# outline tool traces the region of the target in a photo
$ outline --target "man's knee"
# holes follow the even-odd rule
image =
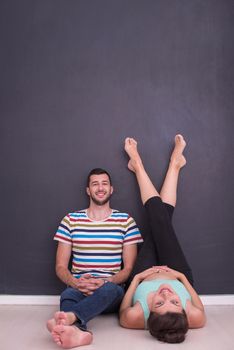
[[[115,299],[122,299],[124,295],[124,288],[119,285],[115,284],[111,282],[107,282],[100,288],[102,288],[102,292],[104,296],[109,297]]]
[[[67,299],[74,300],[76,300],[80,292],[77,290],[73,288],[69,287],[67,288],[61,293],[60,300],[61,302]]]
[[[107,307],[105,308],[103,312],[104,314],[109,313],[117,312],[124,295],[124,291],[123,287],[120,286],[110,282],[107,282],[103,287],[102,295],[103,299],[103,304],[106,304]]]

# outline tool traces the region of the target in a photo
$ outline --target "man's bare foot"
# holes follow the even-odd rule
[[[125,150],[128,155],[130,159],[128,165],[129,170],[135,172],[138,166],[143,166],[142,161],[138,152],[137,147],[137,143],[135,139],[129,137],[125,139]]]
[[[47,329],[51,332],[56,325],[72,325],[76,320],[77,319],[74,313],[70,312],[57,311],[54,315],[54,318],[51,319],[47,321]]]
[[[65,349],[69,349],[75,347],[77,347],[83,345],[87,345],[91,343],[93,339],[93,335],[89,332],[83,331],[76,327],[77,326],[56,325],[51,333],[54,340],[56,344]]]
[[[56,325],[56,321],[53,317],[52,319],[48,320],[46,324],[47,328],[49,332],[52,332],[53,329]]]
[[[175,146],[171,156],[171,164],[175,166],[180,169],[181,168],[186,164],[186,160],[183,154],[183,151],[186,146],[186,143],[182,135],[179,134],[175,136]]]
[[[76,315],[72,312],[69,312],[59,311],[55,313],[54,317],[56,321],[57,324],[59,325],[63,324],[64,325],[72,325],[77,319]]]

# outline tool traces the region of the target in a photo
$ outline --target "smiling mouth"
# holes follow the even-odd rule
[[[165,291],[172,293],[172,291],[168,288],[163,288],[161,289],[159,294],[163,293]]]

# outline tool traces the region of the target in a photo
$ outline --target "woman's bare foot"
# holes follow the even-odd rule
[[[76,327],[77,326],[56,325],[51,333],[54,340],[56,344],[65,349],[69,349],[71,348],[89,344],[92,342],[93,338],[92,334],[89,332],[83,331]]]
[[[56,325],[72,325],[76,320],[77,319],[74,313],[70,312],[57,311],[54,315],[54,318],[51,319],[47,321],[47,328],[51,333],[52,331]]]
[[[142,161],[138,152],[137,147],[137,143],[135,139],[129,137],[125,139],[125,150],[128,155],[130,159],[128,165],[129,170],[136,172],[137,169],[140,165],[141,167],[143,166]]]
[[[179,134],[175,136],[175,146],[171,156],[171,164],[177,168],[179,169],[183,167],[186,163],[186,160],[183,154],[183,151],[186,146],[186,143],[182,135]]]

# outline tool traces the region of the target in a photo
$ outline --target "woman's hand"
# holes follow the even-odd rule
[[[154,273],[159,273],[161,271],[165,271],[165,273],[168,269],[168,267],[166,266],[154,266],[152,267],[147,269],[142,272],[135,275],[134,279],[139,282],[143,281],[146,278],[150,275]]]
[[[184,275],[184,274],[178,271],[168,267],[166,267],[165,271],[168,272],[172,273],[176,279],[180,280],[183,279]]]

